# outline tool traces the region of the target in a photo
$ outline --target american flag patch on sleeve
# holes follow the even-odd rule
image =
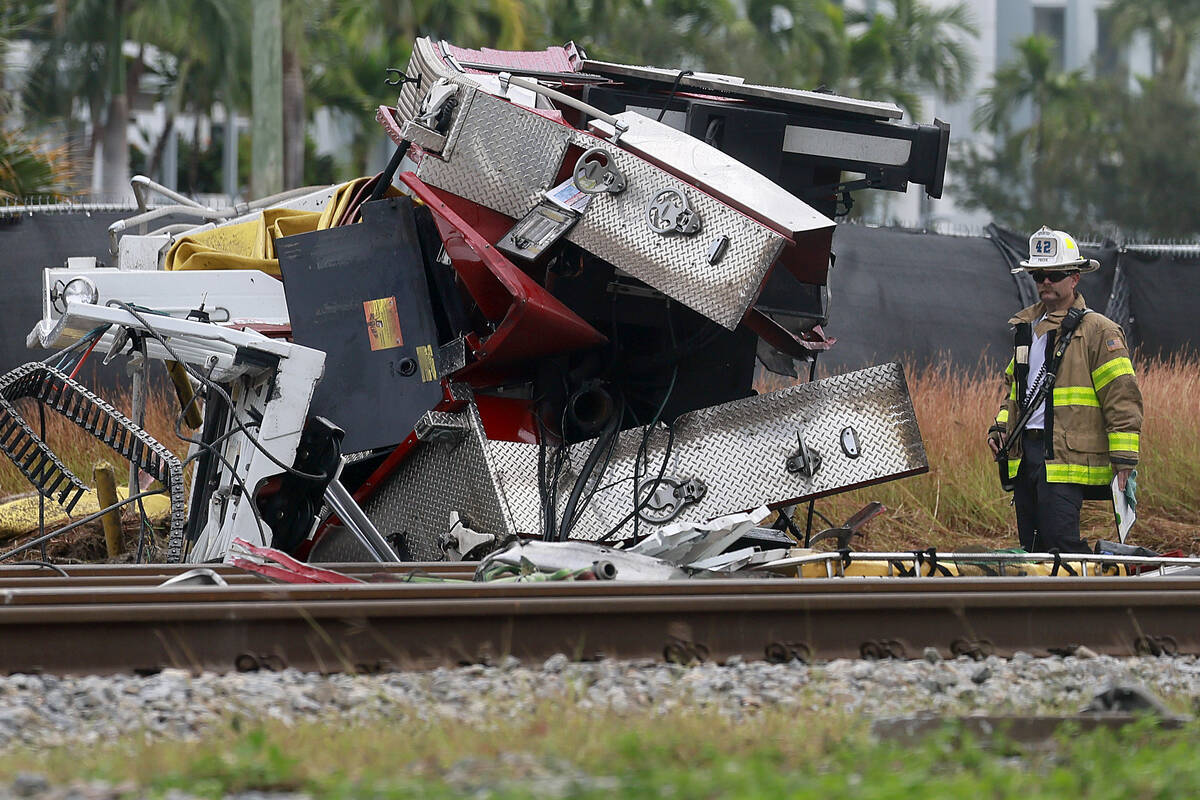
[[[1120,339],[1116,337],[1107,339],[1106,344],[1107,350],[1111,352],[1122,348],[1123,344]]]

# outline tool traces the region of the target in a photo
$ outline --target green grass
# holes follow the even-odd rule
[[[301,790],[321,798],[461,797],[700,798],[936,798],[1189,797],[1200,791],[1200,725],[1160,732],[1147,720],[1114,733],[1062,730],[1053,742],[1030,746],[998,739],[979,742],[949,727],[920,741],[872,741],[864,722],[829,716],[795,716],[771,709],[738,722],[718,715],[591,712],[559,707],[521,715],[519,721],[481,720],[474,724],[412,717],[357,727],[312,724],[295,727],[230,725],[222,734],[187,743],[134,737],[88,746],[73,744],[37,751],[13,750],[0,763],[0,783],[34,766],[57,783],[95,779],[160,796],[174,788],[209,797],[251,790]]]

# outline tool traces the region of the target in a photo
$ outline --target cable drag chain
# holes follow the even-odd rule
[[[0,397],[9,402],[24,397],[33,398],[58,413],[167,487],[171,506],[166,558],[168,563],[179,563],[183,558],[186,509],[182,464],[176,455],[111,405],[62,372],[42,362],[31,362],[16,368],[0,377]]]
[[[41,495],[55,499],[69,514],[89,487],[70,470],[32,429],[8,399],[0,394],[0,449],[30,482]]]

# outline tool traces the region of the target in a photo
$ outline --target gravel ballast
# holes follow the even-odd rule
[[[291,670],[220,675],[167,670],[153,676],[71,677],[16,675],[0,678],[0,747],[99,741],[137,732],[182,739],[201,736],[235,716],[250,720],[273,720],[288,724],[326,719],[348,722],[441,719],[473,722],[516,718],[533,712],[540,701],[625,713],[669,714],[679,709],[701,709],[741,719],[771,708],[797,713],[820,712],[879,718],[928,713],[943,715],[1075,713],[1097,694],[1114,686],[1140,686],[1165,700],[1175,712],[1190,713],[1200,692],[1200,664],[1195,657],[1033,657],[1020,653],[1011,658],[891,661],[838,660],[814,665],[738,661],[687,667],[649,662],[570,663],[564,655],[550,658],[539,668],[523,667],[512,658],[500,665],[374,675],[322,675]]]

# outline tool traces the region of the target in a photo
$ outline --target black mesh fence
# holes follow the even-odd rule
[[[953,236],[842,224],[834,237],[836,263],[830,274],[832,301],[828,333],[839,341],[822,359],[820,373],[826,375],[896,359],[916,367],[944,361],[969,369],[982,359],[1005,360],[1010,342],[1005,320],[1035,295],[1026,275],[1011,275],[1010,268],[1027,254],[1028,235],[990,226],[985,236]],[[1200,329],[1194,306],[1200,296],[1200,248],[1106,244],[1084,248],[1085,254],[1100,261],[1101,270],[1084,276],[1080,286],[1091,307],[1124,324],[1133,344],[1146,354],[1167,355],[1200,348]],[[41,268],[64,265],[67,256],[93,256],[109,264],[107,226],[131,213],[118,211],[0,215],[0,372],[46,354],[25,349],[25,337],[41,315]]]

